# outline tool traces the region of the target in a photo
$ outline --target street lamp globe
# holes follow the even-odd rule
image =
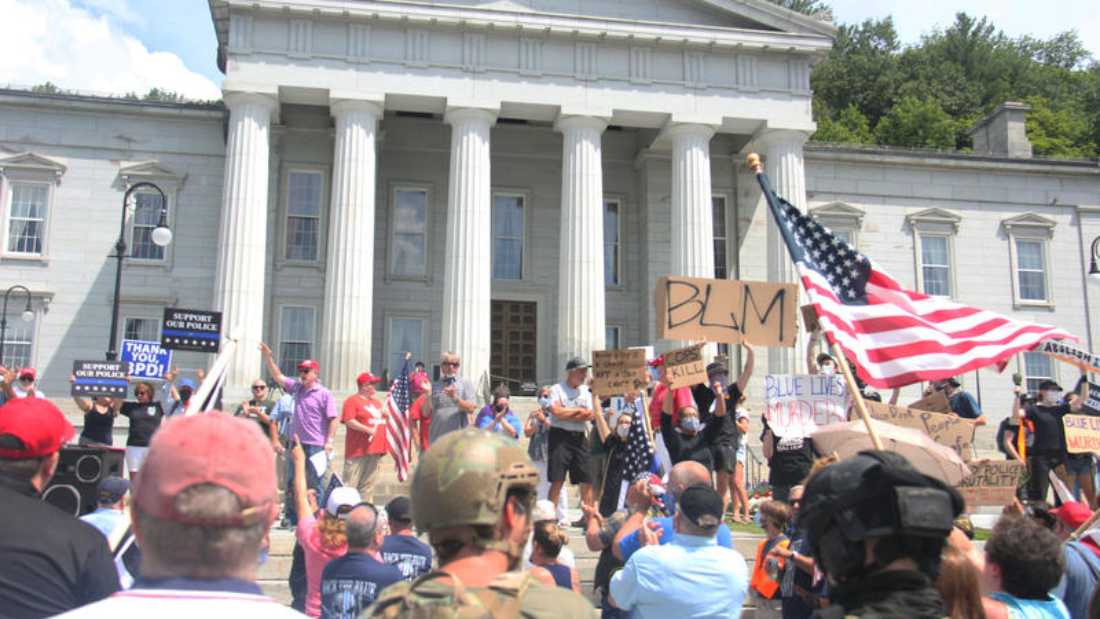
[[[161,247],[164,247],[171,243],[173,236],[172,232],[167,226],[158,226],[151,232],[151,239],[154,244]]]
[[[28,323],[32,322],[34,318],[34,312],[30,309],[24,310],[21,315],[22,322]]]
[[[1100,288],[1100,269],[1096,269],[1095,264],[1088,274],[1088,279],[1089,283],[1095,287]]]

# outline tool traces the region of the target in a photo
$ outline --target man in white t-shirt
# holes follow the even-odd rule
[[[556,505],[568,472],[570,483],[579,485],[582,503],[592,504],[592,481],[589,462],[589,452],[586,423],[595,418],[592,394],[585,383],[589,365],[582,359],[574,356],[566,365],[567,377],[565,381],[554,386],[550,393],[550,409],[551,415],[548,439],[548,478],[551,483],[548,496],[551,503]],[[574,525],[583,526],[584,518]]]

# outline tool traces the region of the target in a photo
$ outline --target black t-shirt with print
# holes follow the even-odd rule
[[[163,415],[163,411],[159,402],[143,403],[127,401],[123,403],[119,413],[129,418],[129,430],[126,446],[147,447],[154,432],[159,428]]]

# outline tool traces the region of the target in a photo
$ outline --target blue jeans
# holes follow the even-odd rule
[[[601,592],[601,619],[630,619],[632,613],[615,607],[608,601],[608,594],[605,592]]]
[[[301,444],[306,457],[307,491],[311,486],[316,492],[318,501],[323,500],[324,486],[324,479],[316,475],[315,469],[308,459],[317,453],[323,451],[323,446]],[[290,524],[297,526],[298,516],[292,491],[295,487],[295,475],[293,459],[288,458],[287,465],[287,486],[285,515]]]

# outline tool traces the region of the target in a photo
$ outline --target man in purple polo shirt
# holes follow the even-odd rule
[[[319,365],[315,360],[307,359],[296,365],[300,378],[296,381],[284,376],[273,358],[271,349],[261,341],[260,348],[270,374],[294,399],[295,413],[292,423],[290,441],[298,438],[308,459],[322,450],[331,456],[338,424],[334,422],[338,414],[331,392],[322,386],[318,379]],[[310,465],[307,469],[308,482],[317,492],[319,497],[323,495],[324,488],[323,481]],[[286,517],[292,524],[297,525],[297,516],[293,499],[288,491],[286,499]],[[288,467],[287,488],[293,488],[293,467]]]

